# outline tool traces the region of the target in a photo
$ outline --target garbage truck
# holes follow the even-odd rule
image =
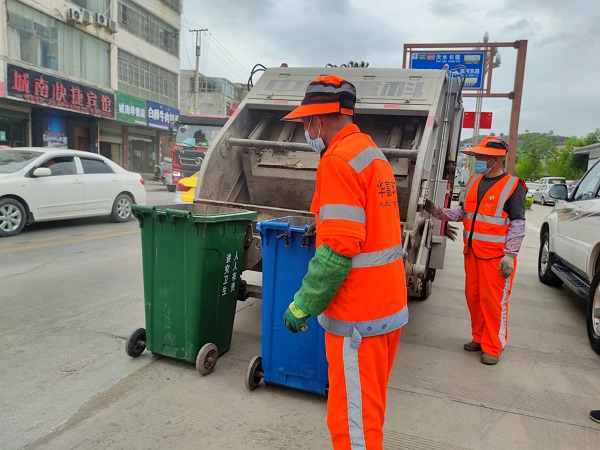
[[[425,300],[430,294],[436,271],[443,268],[446,245],[445,225],[424,210],[425,198],[432,199],[436,204],[450,206],[463,113],[461,78],[445,70],[424,70],[381,68],[311,68],[277,67],[266,70],[210,145],[201,169],[194,197],[194,203],[241,208],[258,212],[258,221],[293,216],[313,217],[309,210],[315,187],[316,172],[320,155],[312,151],[306,142],[302,123],[280,121],[284,116],[301,103],[309,83],[320,75],[333,74],[347,79],[357,87],[355,122],[362,131],[371,136],[391,164],[395,176],[402,230],[405,267],[409,296]],[[261,271],[261,244],[259,235],[250,226],[246,236],[243,269]],[[245,286],[245,295],[260,296],[260,286]]]

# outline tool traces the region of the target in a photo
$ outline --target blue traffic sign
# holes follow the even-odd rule
[[[485,56],[485,52],[467,52],[451,51],[446,52],[412,53],[411,64],[411,69],[435,69],[440,70],[446,68],[451,70],[457,69],[457,66],[464,66],[466,74],[464,89],[482,89],[483,83]]]

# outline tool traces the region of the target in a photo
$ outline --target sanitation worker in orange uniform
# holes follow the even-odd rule
[[[382,449],[387,387],[402,329],[408,320],[407,295],[401,238],[401,228],[395,179],[390,164],[368,135],[362,133],[353,122],[357,90],[349,81],[333,75],[318,77],[310,83],[300,106],[283,119],[303,122],[307,143],[322,156],[316,172],[316,189],[311,208],[316,220],[316,251],[300,288],[284,315],[284,323],[293,332],[304,331],[309,316],[318,316],[319,324],[325,329],[325,342],[329,371],[329,387],[327,411],[327,422],[334,449]]]
[[[464,260],[466,277],[465,294],[471,318],[472,340],[463,346],[466,351],[482,351],[481,362],[490,365],[496,365],[508,339],[508,300],[511,293],[517,262],[517,257],[525,232],[525,220],[526,186],[522,179],[503,173],[502,162],[508,151],[507,142],[496,136],[486,136],[477,147],[467,149],[462,153],[476,157],[475,173],[467,183],[465,200],[462,208],[449,209],[438,207],[428,199],[424,208],[437,219],[451,221],[463,221]]]

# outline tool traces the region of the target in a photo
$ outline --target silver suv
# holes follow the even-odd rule
[[[586,318],[588,335],[591,345],[596,352],[600,353],[600,160],[590,168],[570,194],[565,184],[552,185],[548,192],[549,196],[557,200],[554,208],[544,220],[540,232],[540,248],[538,262],[538,275],[542,283],[553,286],[565,284],[576,293],[587,300],[587,314]]]

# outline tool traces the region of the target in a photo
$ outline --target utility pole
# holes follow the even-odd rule
[[[198,114],[199,84],[199,73],[200,51],[201,34],[203,31],[207,31],[207,29],[197,29],[193,30],[188,30],[193,33],[196,33],[196,61],[194,79],[194,93],[193,114]]]

